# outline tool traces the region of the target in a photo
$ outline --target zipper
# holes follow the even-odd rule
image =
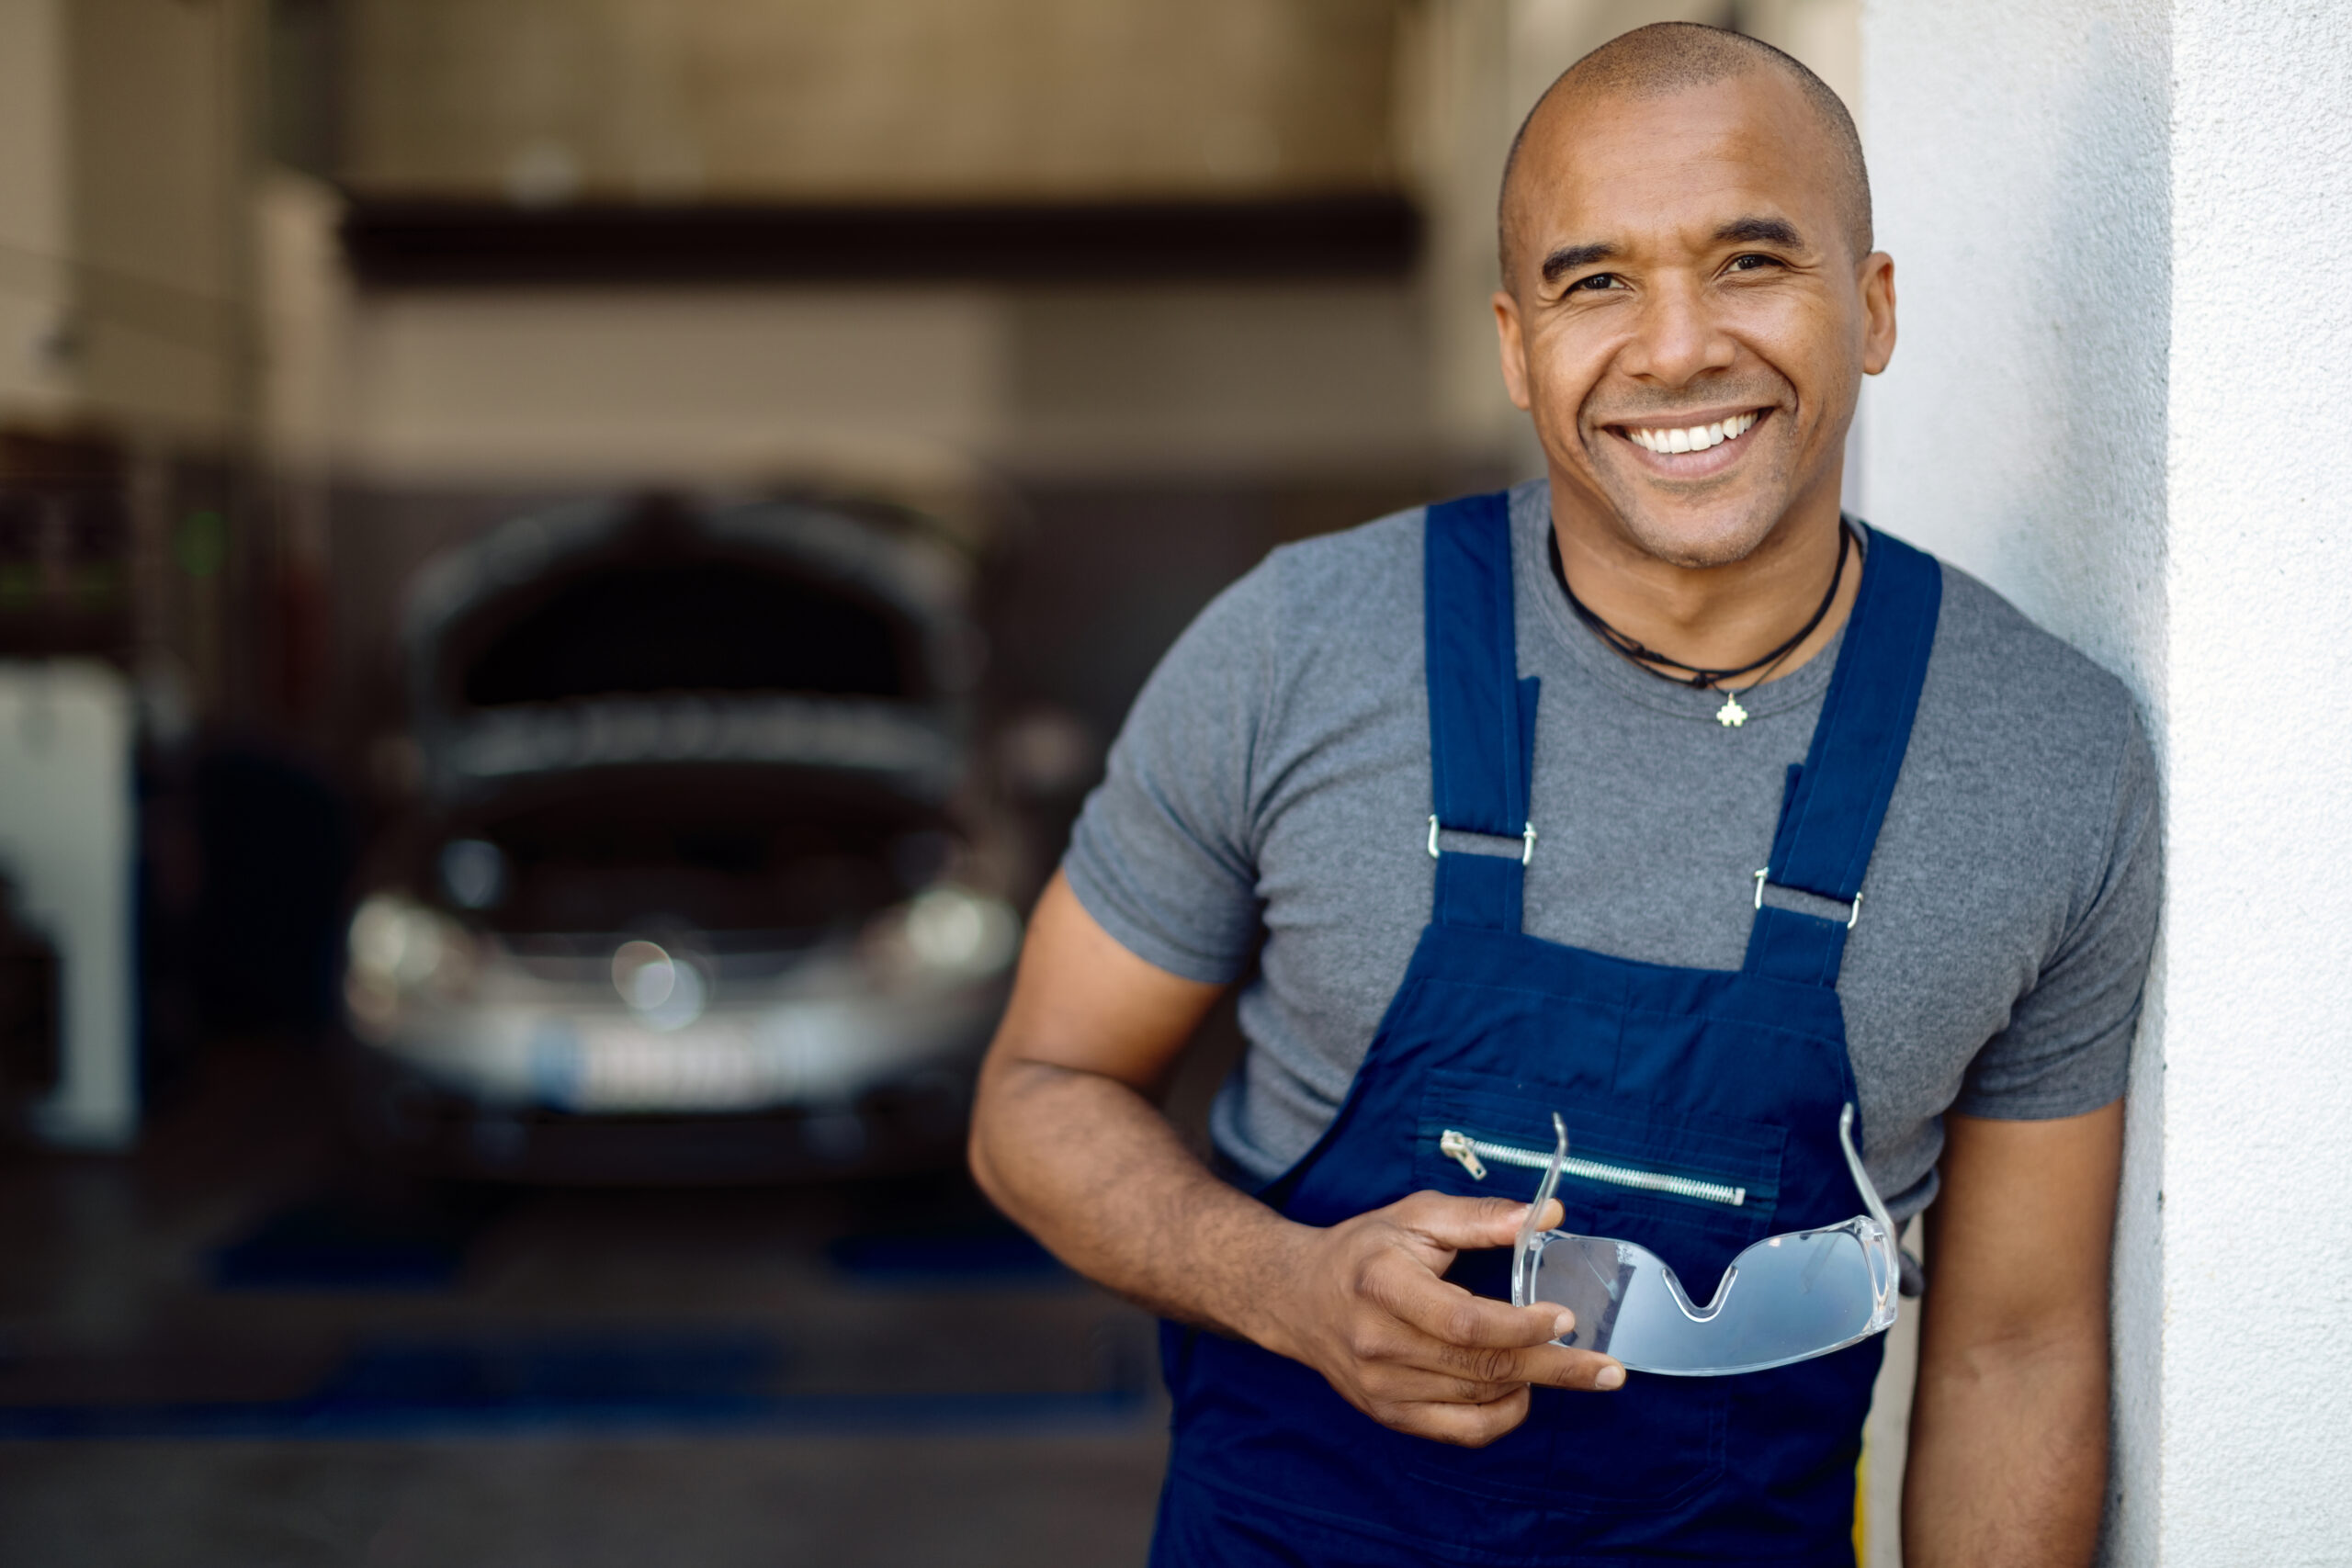
[[[1730,1206],[1743,1206],[1747,1193],[1746,1188],[1585,1159],[1571,1156],[1562,1163],[1563,1172],[1581,1179]],[[1537,1150],[1476,1139],[1454,1129],[1443,1130],[1439,1140],[1440,1152],[1460,1163],[1473,1180],[1485,1180],[1487,1174],[1486,1161],[1540,1171],[1548,1168],[1554,1156],[1552,1150]]]

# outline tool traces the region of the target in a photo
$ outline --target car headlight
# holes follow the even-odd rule
[[[933,887],[876,917],[867,929],[865,946],[870,963],[883,971],[910,978],[953,980],[978,978],[1000,972],[1012,959],[1020,945],[1021,923],[1013,910],[1001,900],[951,885]]]
[[[423,992],[448,995],[464,991],[474,976],[477,957],[473,938],[455,920],[399,894],[379,893],[365,899],[355,912],[348,930],[345,996],[356,1019],[364,1024],[385,1028],[394,1021],[402,1004]]]

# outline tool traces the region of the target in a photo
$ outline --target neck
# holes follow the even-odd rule
[[[1839,517],[1835,477],[1821,499],[1806,496],[1781,519],[1756,549],[1739,560],[1716,566],[1687,567],[1666,561],[1639,548],[1614,516],[1591,517],[1563,502],[1563,486],[1555,479],[1553,525],[1567,581],[1578,600],[1619,633],[1688,667],[1736,669],[1765,656],[1798,631],[1819,606],[1838,559]],[[1860,578],[1859,553],[1852,551],[1820,624],[1760,677],[1777,681],[1800,668],[1832,642],[1850,610]],[[1724,682],[1730,689],[1743,689],[1759,678],[1749,675]]]

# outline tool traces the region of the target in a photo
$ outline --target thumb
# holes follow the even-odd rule
[[[1530,1205],[1506,1199],[1455,1197],[1431,1191],[1416,1194],[1401,1202],[1396,1223],[1440,1248],[1451,1252],[1510,1246],[1515,1241]],[[1537,1222],[1538,1229],[1548,1229],[1559,1224],[1565,1213],[1556,1200],[1547,1201]]]

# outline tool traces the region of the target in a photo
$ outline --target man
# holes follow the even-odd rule
[[[1074,1267],[1165,1315],[1175,1431],[1154,1557],[1160,1563],[1849,1562],[1853,1470],[1881,1338],[1731,1376],[1630,1375],[1556,1303],[1510,1306],[1506,1260],[1560,1122],[1581,1157],[1538,1223],[1648,1247],[1703,1302],[1740,1249],[1865,1212],[1837,1128],[1854,1105],[1868,1179],[1900,1220],[1928,1209],[1925,1314],[1904,1522],[1912,1567],[2087,1562],[2105,1486],[2108,1263],[2127,1052],[2153,936],[2158,872],[2151,756],[2121,688],[1965,576],[1839,515],[1841,454],[1861,377],[1887,364],[1895,338],[1892,262],[1873,250],[1860,143],[1836,96],[1792,60],[1736,35],[1672,24],[1625,35],[1566,72],[1527,119],[1504,177],[1498,322],[1505,379],[1543,441],[1548,479],[1280,550],[1204,613],[1142,694],[1037,915],[975,1116],[973,1167],[990,1195]],[[1219,1172],[1193,1157],[1151,1100],[1220,987],[1239,981],[1248,1053],[1212,1115]]]

